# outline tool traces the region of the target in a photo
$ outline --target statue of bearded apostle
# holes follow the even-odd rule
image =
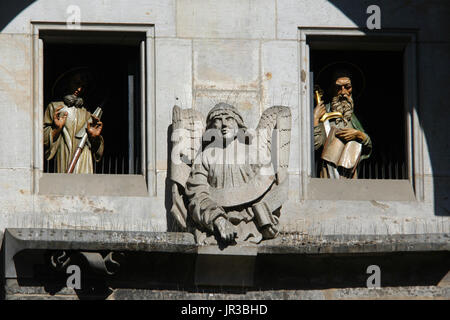
[[[290,108],[281,106],[273,106],[264,112],[256,129],[250,134],[237,108],[225,103],[220,103],[210,110],[206,119],[206,131],[203,135],[203,148],[197,151],[198,143],[191,143],[191,150],[196,154],[191,166],[187,163],[176,165],[174,161],[180,158],[188,158],[188,147],[178,156],[176,151],[172,156],[171,180],[174,181],[173,206],[171,212],[180,225],[186,227],[191,222],[193,232],[198,243],[226,245],[244,242],[258,243],[262,240],[275,238],[278,234],[278,220],[283,202],[287,200],[288,190],[288,179],[287,168],[289,160],[289,151],[291,120]],[[188,126],[196,120],[201,124],[201,115],[193,109],[182,110],[176,106],[174,109],[173,124],[175,128],[184,127],[187,135],[195,131]],[[174,151],[184,145],[183,139],[175,141]],[[277,150],[278,163],[274,165],[271,151]],[[280,132],[277,141],[273,140],[274,130]],[[180,196],[180,189],[185,192],[185,201]],[[192,135],[193,142],[196,135]]]
[[[337,127],[335,136],[345,143],[352,141],[356,141],[362,144],[361,150],[360,161],[369,158],[372,150],[372,142],[354,113],[354,103],[352,93],[352,77],[350,71],[343,69],[338,69],[334,71],[332,78],[333,79],[331,91],[332,95],[331,102],[325,105],[323,101],[318,104],[313,111],[314,121],[314,147],[316,151],[321,151],[327,139],[327,135],[325,130],[324,123],[319,121],[326,113],[333,112],[340,112],[344,117],[329,120],[330,127]],[[327,171],[331,169],[323,159],[319,159],[319,176],[322,178],[330,178],[330,173]],[[347,172],[339,171],[339,175],[355,179],[357,178],[357,167],[348,177]]]
[[[89,78],[88,71],[84,69],[79,69],[69,72],[62,77],[60,77],[60,81],[64,83],[64,95],[62,101],[56,101],[50,102],[45,111],[44,118],[44,145],[45,157],[47,160],[56,159],[56,168],[58,173],[66,173],[70,163],[83,136],[87,131],[88,135],[88,140],[80,156],[73,172],[76,173],[93,174],[93,157],[97,162],[101,160],[104,148],[104,143],[101,133],[103,126],[102,122],[84,108],[84,102],[82,97],[86,90]]]

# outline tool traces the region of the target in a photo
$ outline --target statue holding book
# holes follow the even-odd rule
[[[328,74],[332,69],[331,78],[332,81],[330,90],[331,96],[331,101],[326,105],[322,99],[323,91],[318,87],[315,88],[315,94],[316,106],[314,110],[314,147],[319,158],[319,176],[322,178],[332,178],[336,179],[345,178],[349,178],[356,179],[358,164],[363,160],[369,158],[372,150],[372,141],[361,125],[354,112],[353,87],[352,82],[354,77],[353,74],[358,73],[362,76],[359,69],[354,65],[346,63],[342,63],[332,66],[328,66]],[[327,74],[320,72],[319,77]]]

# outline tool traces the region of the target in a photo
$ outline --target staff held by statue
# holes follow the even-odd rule
[[[85,145],[88,138],[88,134],[89,133],[85,132],[80,142],[72,159],[68,168],[67,173],[73,173],[74,170]],[[94,117],[99,121],[101,117],[103,112],[101,108],[99,107],[98,106],[93,114],[93,118]],[[88,127],[92,122],[92,119],[89,119],[88,123]]]

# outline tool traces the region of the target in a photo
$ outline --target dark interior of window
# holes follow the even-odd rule
[[[52,92],[53,85],[60,75],[71,69],[81,67],[86,67],[94,74],[95,83],[90,93],[83,98],[87,110],[93,113],[97,106],[102,106],[103,112],[101,120],[104,124],[102,134],[104,141],[104,155],[100,162],[94,162],[94,172],[98,174],[141,174],[141,128],[142,124],[140,84],[140,50],[139,45],[123,44],[118,40],[116,44],[91,41],[84,44],[77,41],[70,42],[70,37],[66,37],[64,43],[44,40],[44,108],[52,101],[62,101],[62,97],[55,96]],[[44,160],[44,172],[51,173],[57,171],[53,160]]]
[[[408,174],[406,158],[406,132],[404,107],[403,72],[403,51],[365,51],[361,50],[355,51],[313,49],[310,53],[311,61],[311,73],[316,74],[329,64],[338,61],[344,61],[349,62],[359,67],[364,75],[365,85],[361,92],[353,92],[354,104],[354,111],[366,132],[371,137],[373,148],[370,158],[362,161],[359,166],[358,179],[408,179]],[[313,177],[318,177],[318,159],[321,155],[315,154],[314,158]],[[325,95],[325,102],[330,102],[330,97]]]

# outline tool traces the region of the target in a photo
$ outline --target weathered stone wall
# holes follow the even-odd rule
[[[198,292],[174,290],[151,290],[129,289],[117,289],[113,291],[105,298],[106,294],[94,296],[84,297],[86,299],[127,300],[229,300],[364,300],[368,299],[373,300],[448,300],[450,295],[450,288],[431,286],[418,286],[416,287],[391,287],[375,289],[361,288],[332,289],[316,290],[269,290],[263,291],[259,290],[242,293],[224,292]],[[20,286],[13,280],[7,282],[6,295],[6,300],[78,300],[83,298],[76,294],[75,290],[68,288],[60,291],[56,294],[50,294],[41,287],[26,287]]]
[[[52,1],[41,0],[16,11],[8,9],[0,31],[0,230],[9,227],[35,227],[156,231],[164,231],[168,228],[166,211],[169,201],[165,196],[167,169],[167,129],[171,122],[171,109],[175,103],[185,108],[193,107],[206,113],[216,102],[227,100],[236,105],[251,128],[255,127],[262,110],[274,104],[288,105],[292,108],[293,124],[290,163],[290,201],[285,205],[282,219],[285,231],[319,234],[442,233],[449,232],[450,151],[448,137],[446,104],[450,97],[447,89],[450,47],[448,14],[449,8],[447,1],[410,1],[407,6],[403,1],[348,1],[246,0],[218,1],[202,0],[76,1],[81,10],[81,23],[154,24],[154,70],[146,75],[155,86],[155,154],[149,156],[155,158],[156,189],[147,197],[113,196],[77,196],[40,195],[36,188],[40,173],[35,160],[35,136],[41,128],[37,115],[44,108],[35,109],[36,89],[34,85],[33,45],[31,21],[57,22],[64,23],[68,15],[65,9],[75,1]],[[371,3],[381,6],[382,29],[408,29],[417,33],[417,85],[418,105],[413,107],[418,111],[420,126],[423,130],[423,161],[424,201],[358,201],[306,200],[301,197],[302,152],[303,136],[299,124],[302,116],[299,100],[301,79],[298,27],[328,27],[365,28],[367,16],[366,9]]]

